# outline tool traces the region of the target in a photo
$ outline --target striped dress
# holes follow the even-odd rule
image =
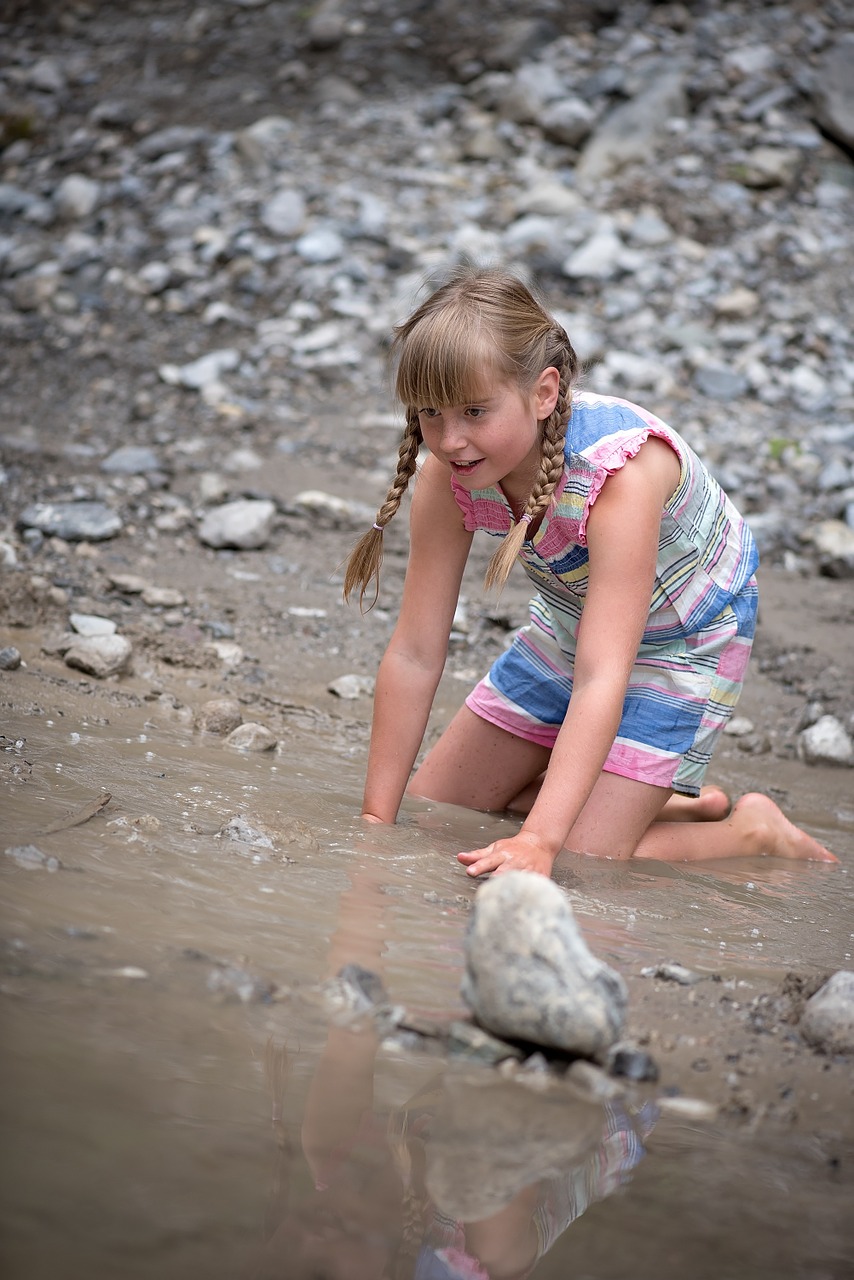
[[[650,435],[664,439],[681,461],[680,480],[662,514],[656,575],[646,627],[630,679],[617,735],[604,767],[607,771],[690,795],[698,794],[716,738],[730,717],[742,686],[752,644],[757,604],[755,574],[759,558],[749,528],[702,462],[677,433],[649,412],[626,401],[582,392],[575,395],[566,443],[564,471],[548,513],[519,556],[537,591],[530,604],[530,620],[465,701],[477,715],[518,736],[551,748],[565,716],[572,690],[576,637],[588,584],[587,518],[605,480],[633,457]],[[511,509],[499,487],[467,491],[452,476],[451,484],[467,528],[503,537],[514,523]]]

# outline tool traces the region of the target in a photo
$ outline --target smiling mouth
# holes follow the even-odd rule
[[[485,460],[481,458],[465,461],[453,461],[450,465],[455,473],[463,475],[469,474]]]

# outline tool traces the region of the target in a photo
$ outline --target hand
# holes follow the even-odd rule
[[[487,872],[499,873],[509,870],[526,870],[550,876],[556,854],[535,835],[520,830],[517,835],[496,841],[482,849],[458,854],[458,860],[466,867],[468,876],[478,876]]]

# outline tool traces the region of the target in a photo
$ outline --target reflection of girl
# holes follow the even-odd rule
[[[313,1182],[293,1206],[289,1205],[291,1184],[299,1182],[286,1131],[280,1119],[276,1123],[280,1152],[279,1179],[267,1223],[267,1243],[244,1274],[244,1280],[523,1280],[569,1225],[593,1202],[606,1196],[622,1183],[643,1156],[642,1138],[651,1127],[651,1116],[643,1112],[635,1119],[613,1103],[601,1109],[601,1133],[569,1167],[542,1180],[531,1170],[532,1181],[487,1215],[463,1222],[453,1210],[453,1191],[446,1188],[441,1209],[427,1190],[430,1149],[437,1106],[442,1106],[443,1090],[434,1084],[384,1123],[373,1106],[373,1068],[378,1042],[373,1032],[355,1033],[332,1027],[309,1090],[302,1130],[302,1150]],[[287,1058],[283,1050],[270,1059],[281,1087]],[[490,1127],[486,1123],[477,1138],[481,1148],[490,1151]],[[499,1171],[507,1150],[495,1145],[494,1164]],[[463,1187],[468,1172],[462,1167],[458,1176]]]

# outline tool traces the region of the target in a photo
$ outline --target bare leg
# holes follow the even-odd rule
[[[701,824],[656,822],[650,826],[634,851],[634,857],[658,859],[664,861],[688,861],[713,860],[738,856],[773,856],[790,859],[835,863],[839,860],[817,841],[791,823],[771,799],[759,793],[748,793],[736,803],[730,816],[722,821]]]
[[[658,821],[669,822],[716,821],[726,817],[731,811],[731,802],[729,796],[719,787],[710,785],[701,788],[699,797],[691,797],[675,794],[668,799],[658,816]],[[543,779],[542,774],[508,803],[507,808],[509,812],[522,815],[528,815],[538,795]]]
[[[566,848],[595,856],[623,859],[633,856],[672,862],[710,860],[765,854],[784,858],[836,862],[835,856],[789,821],[771,799],[755,792],[742,798],[727,818],[702,821],[659,820],[667,803],[673,804],[671,791],[603,771],[567,840]],[[501,811],[537,784],[548,763],[550,751],[517,737],[488,723],[463,706],[413,777],[408,793],[484,811]],[[691,812],[689,798],[677,798]]]

